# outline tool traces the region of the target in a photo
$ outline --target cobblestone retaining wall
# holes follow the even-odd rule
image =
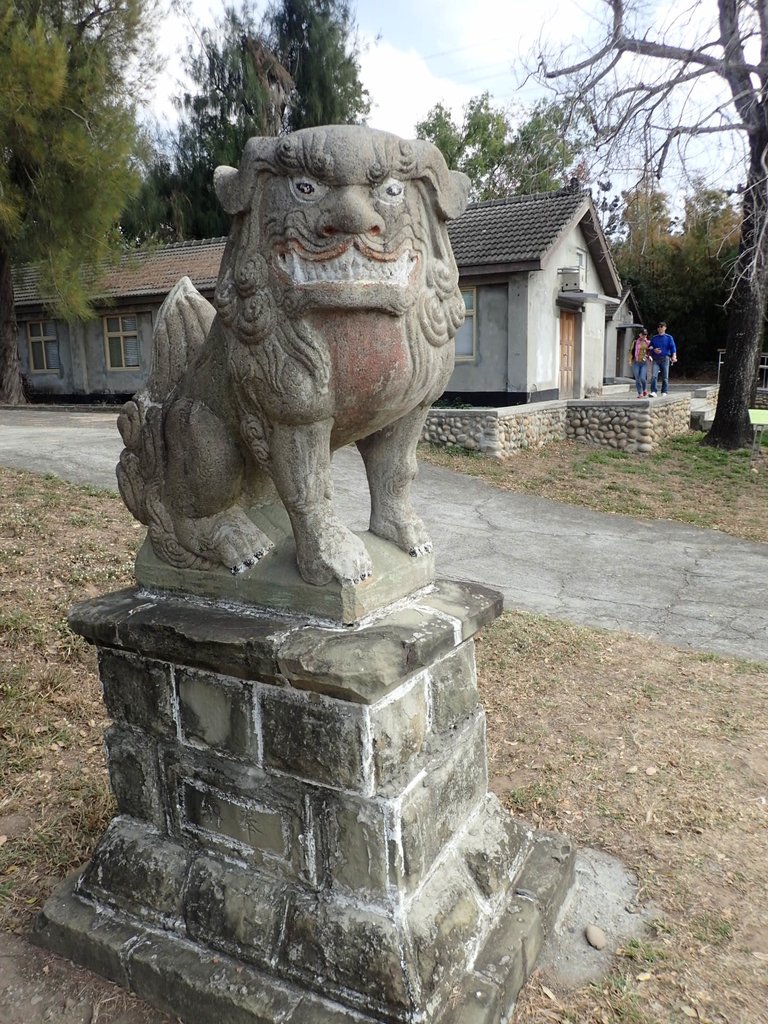
[[[768,389],[758,389],[757,391],[755,407],[761,409],[768,409]]]
[[[686,397],[677,399],[671,398],[626,401],[618,404],[615,400],[568,401],[566,437],[570,439],[579,439],[625,451],[650,452],[665,438],[687,433],[690,427],[690,399]]]
[[[444,445],[456,445],[471,451],[479,451],[498,457],[503,457],[517,450],[540,446],[565,437],[566,402],[557,401],[531,405],[486,409],[450,409],[434,408],[430,410],[421,440]]]
[[[560,401],[493,409],[430,409],[421,440],[442,445],[454,445],[500,458],[510,456],[516,451],[569,438],[629,451],[649,452],[664,438],[686,433],[690,425],[690,401],[687,396],[679,399],[668,397],[652,400],[606,398]]]

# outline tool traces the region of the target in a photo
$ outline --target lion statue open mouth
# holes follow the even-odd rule
[[[362,541],[340,522],[333,509],[330,461],[334,449],[356,442],[364,461],[371,494],[370,530],[417,557],[432,547],[424,527],[410,505],[409,490],[416,471],[415,451],[429,406],[443,391],[453,368],[453,338],[465,315],[445,222],[460,215],[466,204],[469,180],[448,168],[436,147],[354,125],[306,129],[284,137],[249,139],[239,168],[217,168],[216,193],[233,222],[211,306],[184,277],[161,307],[155,329],[153,366],[146,388],[124,407],[118,423],[125,445],[118,468],[118,484],[128,508],[147,526],[156,556],[174,566],[204,570],[222,564],[238,574],[263,556],[272,544],[247,513],[279,496],[291,520],[300,574],[309,583],[361,581],[371,574],[371,561]]]

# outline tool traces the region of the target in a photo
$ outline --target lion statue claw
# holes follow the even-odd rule
[[[333,507],[330,463],[333,450],[355,442],[364,461],[371,497],[370,530],[418,558],[432,548],[427,532],[411,506],[409,492],[416,470],[415,451],[430,404],[443,392],[453,367],[453,338],[465,315],[445,222],[466,206],[469,180],[448,168],[435,146],[356,126],[327,126],[276,138],[254,138],[248,141],[239,169],[217,168],[216,193],[233,222],[211,306],[184,277],[169,294],[158,315],[153,342],[153,365],[146,388],[123,408],[118,425],[125,444],[118,468],[118,484],[128,508],[147,526],[155,555],[172,566],[205,570],[222,564],[238,574],[266,555],[272,544],[248,512],[279,498],[291,520],[299,571],[308,584],[359,582],[370,577],[373,565],[363,542],[338,520]]]

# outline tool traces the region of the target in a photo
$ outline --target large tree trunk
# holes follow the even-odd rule
[[[9,404],[26,404],[26,399],[23,390],[18,352],[17,328],[10,258],[5,251],[0,250],[0,403]]]
[[[721,448],[734,449],[749,446],[753,437],[747,411],[754,402],[764,323],[763,309],[768,275],[765,234],[768,229],[768,205],[766,200],[764,175],[758,158],[768,145],[768,139],[752,142],[753,155],[748,186],[744,193],[742,235],[735,271],[736,275],[733,294],[727,308],[728,324],[725,355],[721,372],[718,400],[713,424],[703,443]]]

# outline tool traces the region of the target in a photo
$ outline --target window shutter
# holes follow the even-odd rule
[[[460,327],[455,337],[455,351],[457,356],[472,357],[474,354],[474,317],[468,316]]]
[[[134,337],[124,337],[125,367],[139,367],[139,353],[138,338]]]
[[[52,340],[47,340],[45,343],[45,356],[47,369],[56,370],[60,369],[59,346],[58,341]]]

